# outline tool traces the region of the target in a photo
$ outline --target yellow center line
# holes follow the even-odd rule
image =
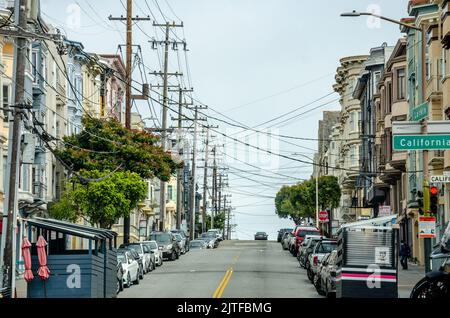
[[[229,268],[226,272],[219,285],[213,295],[213,298],[219,298],[217,297],[224,283],[227,279],[228,277],[231,273],[231,268]]]
[[[213,295],[213,298],[220,298],[229,282],[233,273],[233,267],[231,266],[234,266],[238,260],[242,252],[242,250],[239,254],[234,257],[230,268],[227,270],[219,285],[215,291]]]
[[[222,285],[222,286],[219,292],[216,297],[217,298],[221,298],[222,295],[225,289],[228,284],[228,283],[230,280],[233,273],[233,268],[230,268],[228,277],[227,278]]]

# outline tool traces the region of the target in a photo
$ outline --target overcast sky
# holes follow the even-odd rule
[[[190,73],[186,68],[186,59],[183,51],[170,52],[170,72],[181,71],[185,74],[184,84],[195,88],[194,98],[210,106],[207,114],[230,121],[213,111],[218,111],[246,125],[253,127],[302,106],[303,108],[292,114],[298,117],[272,128],[272,133],[312,138],[317,138],[317,126],[323,110],[339,110],[336,94],[328,96],[313,104],[308,104],[332,92],[334,76],[340,58],[350,55],[368,54],[370,48],[386,42],[393,46],[401,35],[398,26],[365,18],[341,18],[340,13],[353,10],[362,11],[374,10],[383,15],[397,19],[407,16],[407,0],[339,0],[315,1],[289,0],[157,0],[135,0],[134,15],[145,16],[150,14],[149,7],[159,23],[164,22],[157,3],[167,19],[184,23],[184,29],[173,29],[179,39],[186,39],[189,51],[187,57]],[[292,227],[292,221],[279,219],[275,214],[273,198],[281,185],[296,183],[296,179],[309,178],[312,172],[311,165],[261,153],[256,150],[230,140],[221,140],[221,134],[214,133],[216,142],[222,144],[226,141],[226,147],[217,151],[226,153],[223,164],[232,167],[228,170],[232,204],[236,207],[234,221],[237,225],[236,234],[239,239],[251,239],[256,231],[266,231],[273,240],[279,228]],[[44,19],[62,28],[70,39],[82,42],[89,53],[118,53],[118,44],[125,44],[125,28],[122,23],[108,21],[107,16],[126,15],[120,0],[41,0]],[[267,135],[257,134],[245,139],[238,129],[210,119],[210,124],[219,124],[221,132],[280,154],[308,161],[304,156],[312,157],[318,142],[284,139],[290,143],[267,139]],[[141,46],[147,73],[151,70],[160,71],[161,49],[156,53],[148,42],[150,37],[162,38],[162,31],[152,26],[153,20],[139,22],[140,30],[134,26],[134,43]],[[138,103],[138,108],[143,117],[151,117],[147,103]],[[262,130],[288,117],[257,127]],[[140,72],[136,70],[133,78],[142,83]],[[158,80],[147,74],[149,82],[156,84]],[[245,164],[240,161],[265,169],[261,170]],[[268,169],[287,176],[271,174]],[[158,116],[162,109],[155,103]],[[150,127],[153,121],[146,121]],[[175,85],[176,78],[170,80]]]

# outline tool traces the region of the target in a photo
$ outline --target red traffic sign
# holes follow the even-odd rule
[[[328,212],[326,211],[320,211],[319,214],[319,221],[323,223],[330,221],[328,219]]]

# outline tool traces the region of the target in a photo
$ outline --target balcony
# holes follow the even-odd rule
[[[445,151],[441,150],[435,150],[429,152],[429,165],[430,165],[436,168],[436,167],[441,168],[444,166],[444,157]]]
[[[396,151],[392,153],[392,157],[390,161],[389,160],[389,165],[391,166],[395,169],[404,172],[406,171],[406,167],[407,157],[408,157],[407,152],[398,152]]]
[[[402,173],[403,172],[395,168],[389,163],[388,163],[385,168],[385,169],[384,173],[379,176],[380,180],[385,183],[390,185],[394,185],[401,177]]]

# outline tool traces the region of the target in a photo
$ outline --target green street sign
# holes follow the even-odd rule
[[[414,108],[411,113],[410,118],[411,121],[420,121],[423,119],[427,118],[429,115],[429,105],[428,103],[424,103]]]
[[[393,151],[412,150],[443,150],[450,149],[450,134],[438,134],[434,135],[393,135]]]

